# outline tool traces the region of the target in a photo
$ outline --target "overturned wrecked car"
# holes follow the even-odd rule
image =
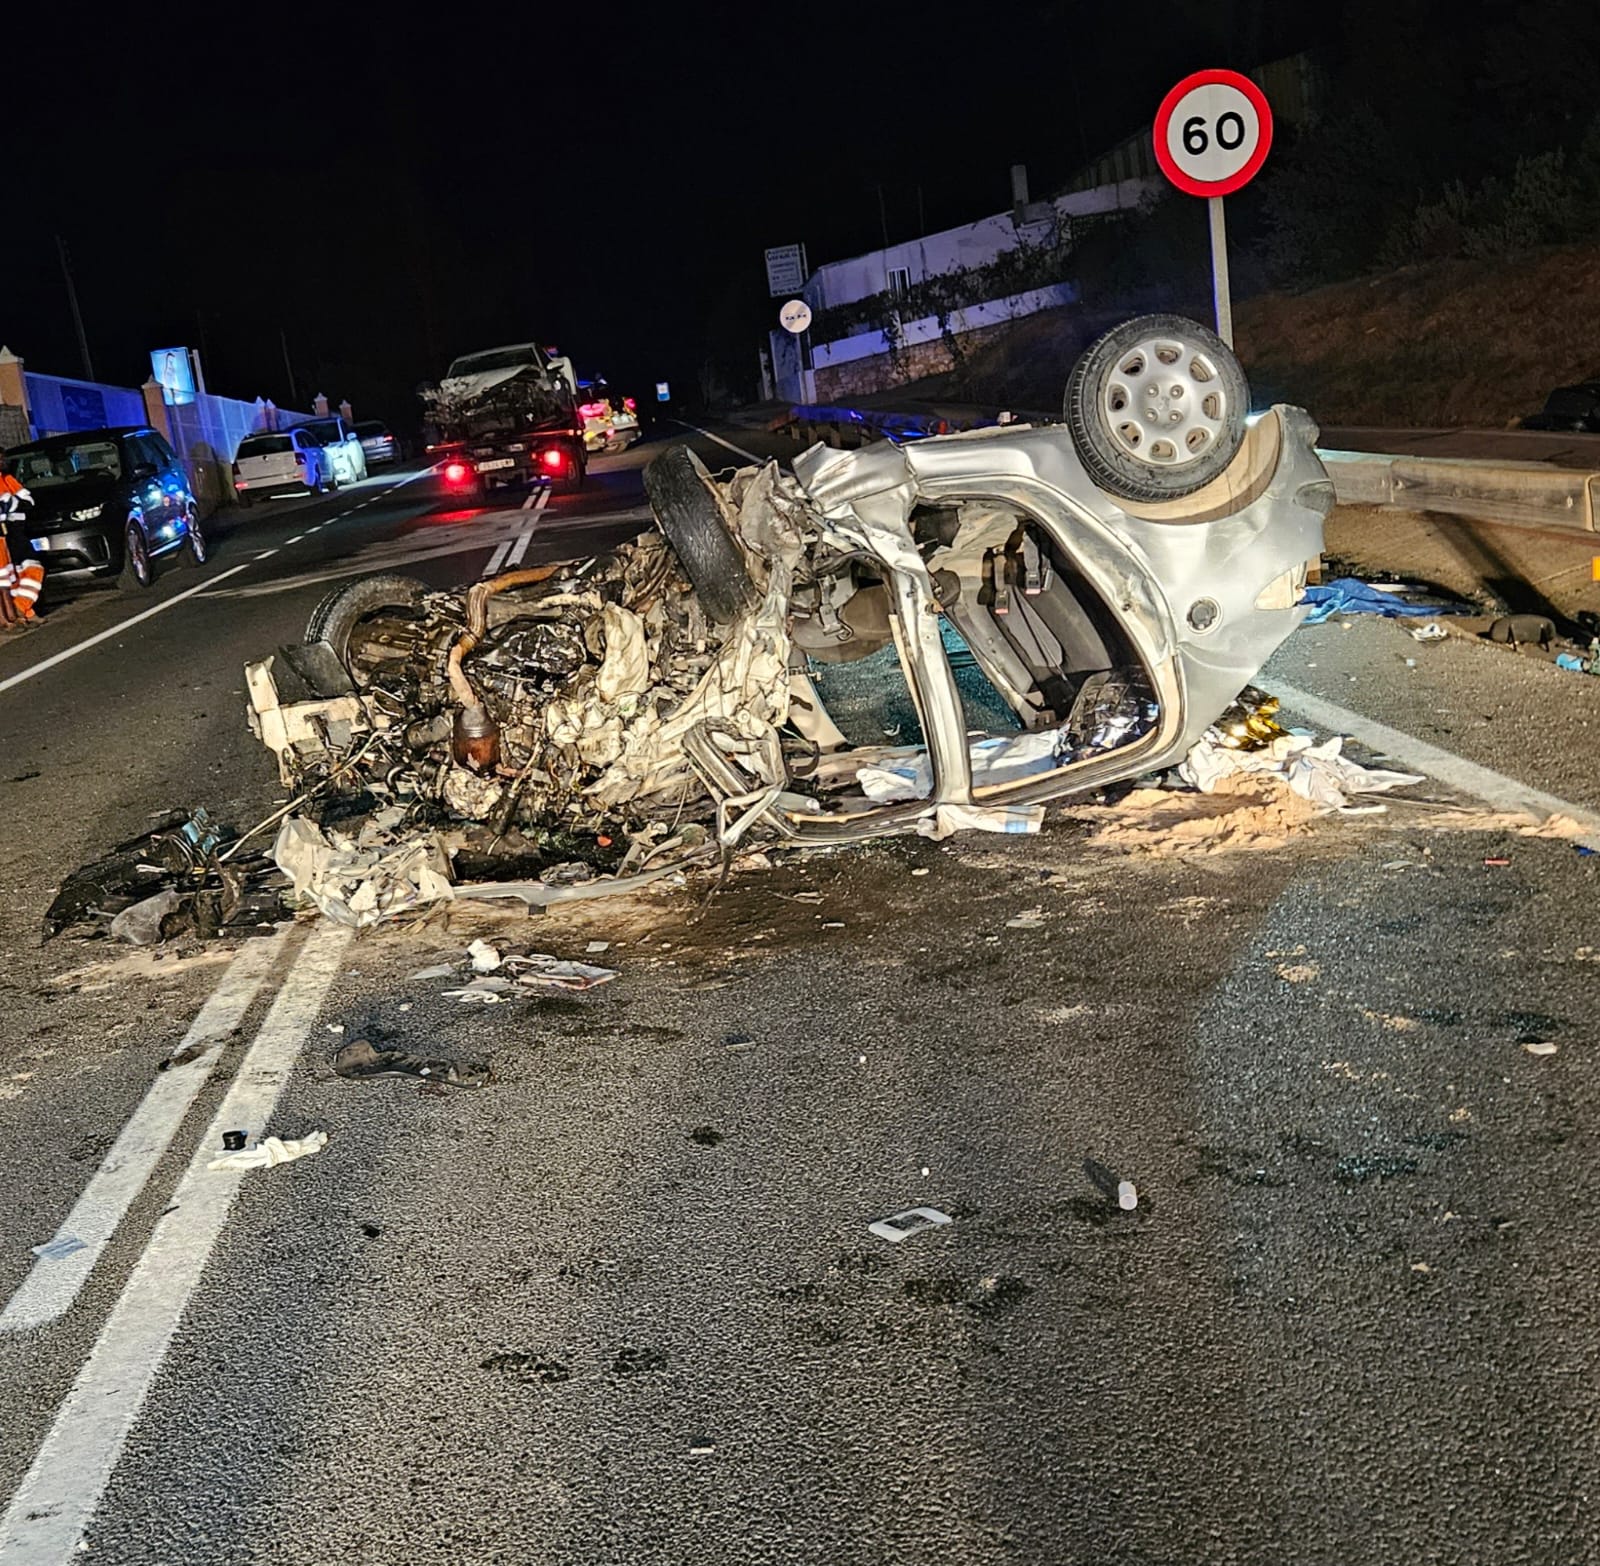
[[[446,594],[404,577],[378,576],[337,589],[313,612],[304,641],[247,668],[251,721],[304,806],[280,834],[277,860],[314,899],[342,852],[346,892],[393,846],[427,862],[394,906],[411,906],[460,876],[464,851],[480,876],[540,876],[551,863],[579,859],[624,876],[683,844],[726,852],[757,828],[803,843],[841,843],[885,833],[1036,829],[1044,802],[1177,764],[1307,612],[1298,605],[1333,496],[1306,413],[1283,405],[1250,419],[1244,376],[1228,348],[1195,323],[1158,315],[1129,322],[1091,348],[1072,374],[1063,424],[999,428],[849,451],[812,447],[786,472],[773,462],[714,479],[687,446],[666,450],[644,475],[659,527],[606,556],[513,572]],[[384,916],[385,896],[368,888],[356,922]]]

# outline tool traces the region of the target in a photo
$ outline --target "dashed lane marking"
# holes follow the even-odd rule
[[[212,1073],[224,1043],[248,1011],[266,975],[282,955],[285,934],[246,944],[202,1007],[174,1053],[179,1056],[200,1051],[158,1075],[54,1237],[52,1243],[77,1241],[81,1248],[57,1259],[39,1258],[0,1314],[0,1331],[24,1331],[56,1320],[72,1304],[133,1201],[138,1197]]]
[[[0,1523],[0,1566],[75,1566],[85,1533],[224,1226],[240,1181],[263,1176],[207,1168],[220,1151],[222,1131],[244,1127],[260,1136],[266,1127],[343,958],[352,932],[326,921],[312,931],[240,1065],[232,1083],[121,1294]]]

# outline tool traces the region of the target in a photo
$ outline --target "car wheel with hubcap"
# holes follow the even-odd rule
[[[1228,468],[1245,436],[1249,393],[1244,371],[1230,349],[1209,329],[1177,315],[1149,315],[1132,319],[1102,337],[1085,352],[1074,368],[1065,396],[1065,417],[1079,456],[1096,485],[1119,498],[1155,502],[1179,498],[1200,489]]]
[[[141,525],[136,519],[129,518],[124,535],[124,560],[118,582],[120,588],[149,589],[153,581],[153,572],[147,544]]]
[[[186,514],[186,528],[187,542],[182,554],[182,561],[186,566],[195,567],[203,566],[208,556],[208,546],[194,507],[191,505]]]

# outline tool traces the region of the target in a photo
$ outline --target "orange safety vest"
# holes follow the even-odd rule
[[[12,475],[0,473],[0,623],[9,624],[33,619],[45,576],[42,564],[36,559],[26,556],[16,563],[12,560],[4,524],[18,514],[21,499],[29,494],[23,485]]]

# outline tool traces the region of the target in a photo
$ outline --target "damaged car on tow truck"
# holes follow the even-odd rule
[[[284,781],[313,797],[362,794],[370,811],[367,848],[437,839],[439,876],[478,823],[508,857],[507,876],[540,872],[535,846],[552,835],[620,845],[607,870],[627,876],[679,841],[724,854],[758,828],[801,843],[844,843],[890,832],[1035,831],[1047,802],[1178,764],[1308,611],[1299,604],[1333,496],[1306,412],[1282,405],[1250,418],[1243,370],[1213,333],[1178,317],[1132,320],[1089,349],[1072,374],[1062,424],[996,428],[847,451],[813,446],[785,471],[773,462],[714,478],[686,445],[667,450],[645,472],[659,527],[604,557],[513,572],[450,594],[392,575],[340,587],[313,614],[303,645],[248,668],[252,726],[277,755]]]

